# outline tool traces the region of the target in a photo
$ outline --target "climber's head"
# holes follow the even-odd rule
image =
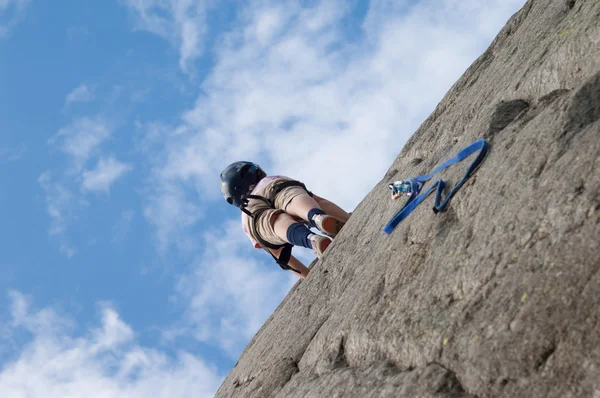
[[[229,204],[239,207],[243,204],[244,197],[251,192],[254,187],[267,174],[257,164],[246,161],[239,161],[233,163],[224,169],[220,174],[222,195]]]

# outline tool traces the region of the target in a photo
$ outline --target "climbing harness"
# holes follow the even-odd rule
[[[480,139],[458,152],[456,156],[434,169],[432,173],[422,176],[402,181],[397,181],[387,185],[392,192],[392,198],[396,199],[400,197],[403,192],[407,195],[407,199],[403,206],[383,229],[384,232],[389,235],[401,221],[402,221],[435,189],[437,189],[434,204],[433,210],[436,214],[445,209],[452,197],[481,164],[488,153],[489,147],[488,143],[484,139]],[[424,184],[440,171],[465,159],[477,151],[479,151],[478,155],[469,166],[463,177],[453,188],[442,202],[442,194],[446,183],[441,179],[436,180],[432,186],[423,193],[419,194]]]
[[[288,263],[291,257],[293,245],[288,243],[281,245],[275,245],[268,242],[259,235],[255,225],[256,221],[260,215],[269,209],[262,209],[252,214],[247,208],[250,199],[261,200],[266,203],[269,207],[271,209],[276,209],[274,200],[257,195],[248,194],[243,196],[240,209],[251,218],[254,228],[256,238],[260,244],[275,260],[278,265],[284,270],[289,270],[298,273],[301,272],[289,266]],[[296,186],[302,187],[312,198],[313,194],[309,191],[304,184],[298,181],[285,181],[277,184],[273,187],[274,191],[274,198],[284,189],[289,187]],[[278,250],[283,248],[280,254],[279,259],[268,250],[266,249]]]

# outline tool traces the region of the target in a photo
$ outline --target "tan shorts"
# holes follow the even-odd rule
[[[247,228],[248,232],[252,239],[260,243],[260,239],[257,239],[257,233],[265,241],[274,245],[282,245],[288,242],[277,236],[273,227],[276,216],[284,212],[289,203],[297,196],[307,194],[306,190],[299,186],[294,186],[286,188],[280,191],[275,198],[274,186],[279,183],[285,181],[293,181],[285,178],[279,178],[271,181],[252,194],[264,197],[274,201],[276,209],[272,209],[268,204],[261,200],[257,199],[250,199],[247,208],[250,212],[254,214],[261,210],[265,209],[257,219],[246,218],[248,223]]]

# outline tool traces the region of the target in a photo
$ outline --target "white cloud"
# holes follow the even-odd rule
[[[195,224],[203,215],[203,210],[195,204],[193,200],[189,199],[184,189],[177,185],[167,182],[158,182],[149,195],[148,199],[148,203],[144,211],[144,216],[157,228],[158,250],[164,253],[173,242],[180,249],[189,250],[198,247],[194,243],[195,239],[187,234],[188,228]]]
[[[73,166],[72,173],[78,173],[84,167],[90,156],[94,153],[98,146],[111,136],[112,131],[108,123],[104,118],[100,117],[91,118],[86,117],[76,119],[69,125],[61,129],[50,141],[51,145],[58,142],[62,151],[71,157],[73,162]]]
[[[21,143],[17,147],[13,148],[0,148],[0,160],[6,162],[14,162],[20,160],[27,151],[27,146]]]
[[[94,344],[92,350],[96,352],[104,350],[115,349],[132,340],[134,336],[133,330],[120,319],[116,311],[108,306],[104,306],[102,313],[103,317],[102,328],[96,329],[93,333]]]
[[[10,312],[12,319],[9,325],[13,328],[22,328],[34,334],[48,334],[61,333],[72,328],[73,324],[71,320],[61,317],[49,308],[43,309],[35,313],[30,313],[31,299],[17,291],[10,291],[8,295],[11,301]]]
[[[133,220],[134,220],[135,212],[131,210],[126,210],[121,213],[119,220],[113,229],[112,238],[112,243],[120,243],[124,241],[128,235],[131,229]]]
[[[200,190],[187,190],[179,182],[179,173],[175,170],[164,167],[164,163],[175,163],[181,165],[181,168],[192,167],[199,161],[196,157],[202,155],[195,152],[195,147],[189,152],[164,151],[164,145],[178,145],[182,140],[187,142],[188,134],[184,129],[171,130],[162,124],[151,124],[146,127],[146,136],[138,141],[138,147],[148,156],[151,172],[151,179],[145,196],[147,204],[144,210],[144,215],[148,221],[156,227],[159,252],[165,252],[173,242],[179,249],[190,251],[197,247],[197,239],[187,234],[188,229],[201,219],[205,213],[202,207],[198,206],[198,197],[205,194]],[[180,159],[166,159],[170,154],[177,155]]]
[[[65,255],[68,259],[71,259],[77,253],[76,249],[66,242],[63,242],[60,247],[60,252]]]
[[[29,4],[29,0],[0,0],[0,11],[5,13],[7,9],[11,7],[14,7],[18,9],[22,9]]]
[[[145,213],[158,228],[158,234],[168,239],[170,223],[159,223],[154,220],[169,218],[162,212],[199,203],[202,208],[219,199],[218,174],[223,167],[235,160],[246,159],[258,161],[270,173],[287,175],[304,181],[311,190],[351,210],[380,179],[406,141],[464,71],[485,49],[510,16],[525,0],[492,0],[483,5],[479,1],[429,0],[413,4],[402,2],[395,6],[387,1],[372,1],[358,38],[348,41],[344,26],[349,10],[345,2],[323,1],[310,8],[303,8],[297,3],[281,6],[276,1],[253,4],[241,13],[243,26],[232,30],[219,40],[214,67],[205,81],[195,106],[183,115],[184,122],[161,136],[164,141],[161,154],[151,154],[156,159],[153,183],[157,186],[169,186],[171,191],[183,192],[187,188],[202,193],[197,197],[164,195],[158,191],[152,199],[154,211]]]
[[[89,205],[83,193],[100,192],[108,193],[114,183],[132,169],[131,165],[119,162],[114,156],[101,157],[100,147],[112,134],[112,130],[108,122],[105,118],[98,116],[94,118],[84,117],[74,120],[49,140],[50,144],[60,149],[69,159],[69,167],[63,170],[46,171],[39,176],[38,182],[45,193],[48,213],[51,223],[49,231],[50,235],[57,236],[60,241],[60,250],[66,257],[71,258],[76,254],[76,250],[70,242],[66,233],[69,223],[76,219],[80,211]],[[86,164],[95,157],[100,157],[93,169],[85,169]]]
[[[46,199],[46,209],[50,219],[50,227],[48,233],[52,236],[57,236],[60,240],[60,250],[67,258],[71,258],[76,254],[76,250],[71,244],[65,234],[68,224],[75,216],[77,210],[87,206],[87,202],[84,200],[75,196],[64,182],[56,181],[50,172],[46,171],[39,176],[37,180],[41,187],[44,191]]]
[[[93,100],[95,96],[94,91],[85,84],[82,84],[76,88],[67,95],[65,102],[65,107],[69,106],[71,103],[78,102],[88,102]]]
[[[11,30],[16,24],[22,20],[24,12],[31,0],[0,0],[0,38],[8,36]]]
[[[38,178],[38,182],[46,194],[47,210],[48,214],[52,220],[52,224],[49,233],[52,235],[60,234],[65,231],[68,218],[69,209],[74,200],[73,195],[70,190],[60,183],[55,183],[50,172],[43,172]]]
[[[118,161],[112,156],[105,158],[100,158],[94,170],[85,170],[82,175],[83,179],[82,184],[82,188],[87,191],[98,191],[108,193],[112,185],[120,178],[133,168],[129,165]]]
[[[2,364],[0,371],[0,396],[7,397],[41,396],[50,398],[89,397],[158,397],[171,398],[195,396],[200,398],[213,396],[222,379],[215,369],[194,355],[180,350],[174,358],[158,350],[145,347],[136,342],[136,333],[122,320],[114,309],[106,305],[101,307],[101,326],[74,336],[75,324],[69,317],[58,314],[52,307],[36,311],[31,310],[30,300],[19,292],[12,292],[10,296],[12,303],[12,320],[5,331],[8,335],[26,337],[25,331],[31,335],[31,339],[15,350],[10,360]]]
[[[134,12],[136,19],[136,28],[156,34],[170,41],[179,51],[179,63],[181,68],[188,73],[191,69],[191,63],[202,54],[204,45],[203,40],[206,33],[206,22],[207,0],[122,0],[120,1]]]
[[[188,307],[185,313],[183,325],[177,325],[166,337],[172,337],[183,331],[191,333],[199,340],[216,344],[234,358],[238,356],[248,340],[254,335],[281,301],[290,288],[299,278],[287,272],[283,273],[274,261],[264,262],[255,260],[249,252],[259,250],[253,249],[251,243],[241,231],[240,223],[230,222],[222,227],[205,233],[203,241],[206,248],[196,263],[191,274],[184,274],[179,281],[178,290]],[[272,258],[267,254],[260,250],[263,259]]]

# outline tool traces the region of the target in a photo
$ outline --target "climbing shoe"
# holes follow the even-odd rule
[[[311,234],[307,237],[311,243],[312,249],[315,254],[320,258],[323,254],[327,248],[333,241],[328,237],[316,234]]]
[[[312,220],[319,231],[328,236],[334,239],[344,226],[344,223],[331,216],[323,214],[318,214],[313,216]]]

